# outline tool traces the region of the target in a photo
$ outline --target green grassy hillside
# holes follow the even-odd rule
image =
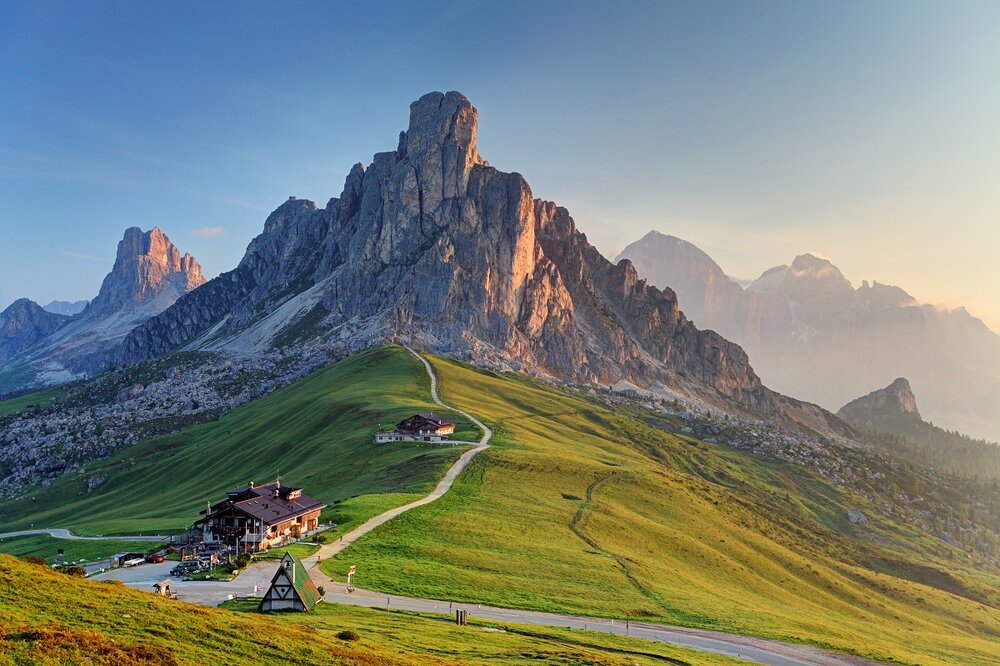
[[[492,447],[478,457],[443,499],[392,520],[325,565],[330,573],[343,574],[349,564],[358,564],[357,584],[397,593],[616,617],[628,616],[805,642],[901,663],[993,663],[1000,650],[1000,581],[988,572],[963,570],[960,552],[904,524],[881,517],[871,506],[805,469],[664,432],[649,425],[651,415],[632,409],[610,410],[587,399],[520,376],[496,374],[435,357],[444,399],[485,419],[496,429]],[[347,527],[428,489],[459,450],[452,447],[370,444],[376,426],[429,407],[428,381],[420,365],[399,348],[381,348],[352,357],[216,421],[138,445],[18,500],[0,504],[0,530],[32,523],[101,534],[178,529],[191,522],[204,502],[238,483],[269,478],[279,467],[283,477],[328,502],[344,499],[326,514]],[[847,521],[847,508],[862,508],[870,519],[863,527]],[[84,480],[97,472],[109,479],[88,496]]]
[[[59,397],[65,393],[65,389],[61,388],[53,388],[30,393],[0,401],[0,417],[20,412],[26,409],[38,408],[42,408],[50,404],[55,397]]]
[[[233,663],[239,654],[256,664],[356,664],[367,665],[524,664],[599,664],[607,666],[649,665],[667,663],[701,665],[746,664],[737,660],[644,641],[594,633],[509,625],[506,631],[484,631],[481,626],[459,627],[437,619],[322,603],[309,614],[286,613],[265,615],[196,606],[129,589],[117,584],[86,581],[0,554],[0,664],[39,665],[89,664],[163,666],[182,664]],[[337,637],[341,631],[354,631],[358,636],[349,642]]]
[[[794,465],[774,464],[722,447],[684,439],[650,427],[632,415],[617,413],[519,376],[503,376],[437,358],[443,398],[486,419],[496,430],[494,446],[474,461],[446,497],[386,524],[324,566],[328,573],[342,575],[349,564],[359,565],[356,584],[396,593],[482,602],[554,611],[653,618],[674,623],[794,640],[904,663],[993,663],[1000,652],[1000,619],[994,587],[948,572],[957,594],[912,581],[916,570],[942,573],[941,543],[904,526],[880,518],[863,502]],[[899,563],[894,576],[875,572],[862,564],[866,557]],[[865,527],[851,525],[845,516],[848,506],[870,510],[872,518]]]
[[[64,477],[17,500],[0,502],[0,531],[37,527],[64,527],[89,535],[168,533],[183,530],[195,520],[208,499],[217,500],[228,490],[253,480],[259,483],[272,480],[279,471],[284,481],[304,487],[306,493],[332,504],[323,518],[359,520],[386,507],[382,493],[394,493],[400,504],[408,500],[405,493],[424,493],[432,487],[445,468],[462,452],[460,447],[407,443],[374,445],[371,438],[379,424],[391,424],[413,413],[433,408],[424,371],[404,350],[383,348],[347,359],[254,402],[241,407],[214,422],[191,427],[177,434],[146,441],[88,465],[83,473]],[[479,431],[456,414],[448,414],[457,422],[457,437],[479,438]],[[108,480],[88,495],[86,479],[98,473]],[[357,499],[333,506],[333,502],[376,493],[375,499]]]

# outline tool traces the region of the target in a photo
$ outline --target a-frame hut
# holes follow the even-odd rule
[[[320,594],[315,584],[309,576],[305,568],[299,560],[286,551],[280,562],[277,570],[259,606],[258,611],[292,610],[305,611],[311,610],[320,599]]]

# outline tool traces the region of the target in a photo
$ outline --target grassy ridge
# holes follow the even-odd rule
[[[863,502],[794,466],[769,463],[725,448],[686,440],[649,427],[640,421],[520,377],[501,376],[441,358],[435,359],[444,399],[483,417],[495,427],[494,446],[475,460],[443,499],[394,519],[323,566],[329,573],[341,575],[348,564],[359,564],[356,584],[396,593],[567,612],[655,618],[669,622],[813,643],[879,659],[913,663],[993,663],[1000,650],[1000,612],[994,607],[861,566],[852,552],[873,552],[914,559],[935,557],[939,546],[905,526],[873,517],[864,530],[847,522],[845,508]],[[990,596],[990,588],[964,579],[969,592]]]
[[[208,499],[217,500],[228,490],[253,480],[259,483],[273,479],[279,471],[284,481],[305,487],[306,493],[332,504],[358,495],[426,493],[462,448],[406,442],[374,446],[371,438],[379,424],[393,423],[417,411],[426,411],[432,406],[424,370],[402,350],[382,348],[344,360],[257,401],[238,408],[217,421],[192,427],[173,435],[145,441],[92,464],[81,474],[63,477],[19,499],[0,503],[0,532],[28,526],[67,527],[82,534],[99,535],[179,532],[195,520]],[[478,430],[458,415],[449,414],[457,423],[459,435],[478,438]],[[98,473],[107,480],[88,495],[85,480]],[[386,498],[380,498],[369,507],[376,510]],[[327,511],[329,515],[342,511],[334,504]],[[401,495],[391,499],[407,500]]]
[[[116,666],[232,663],[238,654],[257,663],[401,665],[486,664],[598,664],[616,666],[664,664],[721,665],[746,662],[648,642],[589,632],[512,626],[505,632],[487,631],[475,626],[460,628],[441,620],[363,608],[323,604],[310,614],[258,614],[195,606],[112,584],[77,579],[0,554],[0,636],[0,664],[112,664]],[[356,631],[360,638],[347,643],[336,636],[343,630]]]

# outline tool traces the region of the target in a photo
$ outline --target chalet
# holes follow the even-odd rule
[[[446,441],[448,436],[454,432],[455,424],[451,421],[432,413],[420,413],[403,420],[397,424],[395,430],[377,432],[375,440],[377,444],[396,441],[415,441],[438,442]]]
[[[258,608],[260,612],[280,610],[290,610],[307,611],[312,609],[321,598],[318,589],[299,560],[286,551]]]
[[[245,487],[228,492],[228,498],[201,511],[206,515],[194,524],[202,526],[204,543],[208,545],[228,545],[238,552],[254,552],[264,550],[316,529],[319,523],[320,512],[326,505],[302,493],[302,489],[284,485],[279,480],[265,485],[255,486],[252,481]]]

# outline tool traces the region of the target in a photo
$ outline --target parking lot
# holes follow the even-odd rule
[[[114,569],[92,576],[92,580],[118,580],[130,587],[152,593],[153,584],[166,578],[171,580],[171,591],[178,594],[178,598],[183,601],[207,605],[216,605],[226,600],[230,595],[239,596],[248,596],[254,594],[256,585],[263,591],[270,582],[279,562],[266,560],[253,563],[234,580],[229,582],[217,581],[184,581],[179,577],[171,576],[170,571],[179,562],[169,561],[157,564],[146,563],[132,567]]]

